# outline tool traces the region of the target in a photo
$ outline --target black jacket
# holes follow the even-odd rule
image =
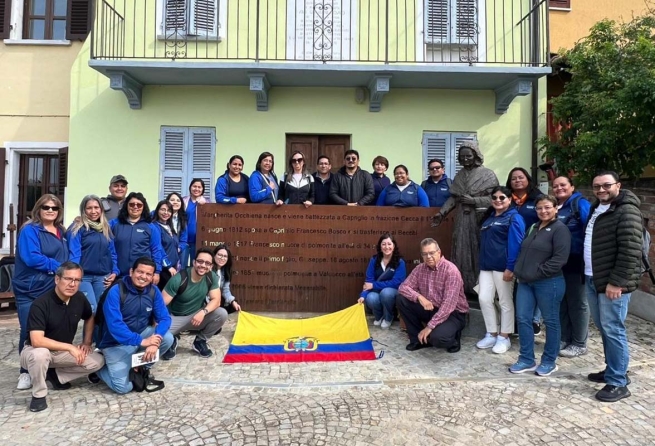
[[[314,203],[315,199],[314,179],[312,175],[303,175],[299,183],[295,183],[290,175],[284,174],[284,180],[280,184],[280,189],[278,199],[281,200],[287,204],[301,204],[307,201]]]
[[[528,283],[558,276],[562,274],[562,268],[567,262],[569,256],[571,243],[571,234],[567,227],[560,220],[555,220],[542,229],[538,229],[540,222],[535,224],[532,228],[526,228],[526,235],[522,242],[519,256],[515,266],[514,273],[519,281]]]
[[[333,175],[332,183],[330,189],[330,198],[333,203],[345,205],[349,203],[356,203],[361,206],[372,203],[375,197],[374,185],[371,175],[366,171],[358,167],[355,173],[351,178],[347,173],[344,165],[337,173]]]
[[[604,293],[608,283],[620,287],[626,292],[631,292],[638,288],[641,270],[643,225],[639,199],[630,190],[621,190],[619,194],[611,204],[609,209],[595,220],[592,236],[591,255],[594,285],[598,293]],[[595,201],[590,211],[591,216],[600,203]]]
[[[317,171],[313,174],[314,180],[314,185],[315,199],[314,203],[323,205],[332,204],[329,198],[330,187],[333,179],[333,176],[330,172],[327,180],[321,179]]]

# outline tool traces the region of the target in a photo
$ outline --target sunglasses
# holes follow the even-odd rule
[[[301,163],[303,160],[303,158],[293,158],[292,161],[292,163]]]
[[[491,197],[493,201],[503,201],[507,199],[507,196],[503,195],[499,195],[497,196],[495,195]]]
[[[348,161],[357,161],[357,157],[351,156],[353,157],[346,157],[345,160]]]
[[[130,208],[134,208],[139,209],[143,208],[144,205],[141,203],[128,203],[128,205]]]
[[[52,206],[42,205],[40,208],[45,211],[53,211],[58,212],[60,209],[60,207],[56,206]]]
[[[441,166],[432,166],[434,167],[429,167],[429,170],[433,171],[435,170],[439,170],[443,167]]]

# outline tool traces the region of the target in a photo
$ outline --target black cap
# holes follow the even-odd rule
[[[126,178],[122,175],[118,174],[120,175],[116,175],[111,178],[110,183],[111,184],[122,182],[126,184],[128,184],[128,182]]]

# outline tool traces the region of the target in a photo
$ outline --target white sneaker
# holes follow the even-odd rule
[[[508,351],[511,347],[511,343],[510,339],[499,335],[497,338],[496,342],[492,349],[492,352],[498,354],[502,354]]]
[[[381,328],[384,329],[389,329],[389,328],[392,324],[393,321],[391,321],[383,320],[381,323]]]
[[[479,349],[486,349],[494,347],[494,346],[496,342],[496,336],[494,336],[489,333],[487,333],[484,338],[477,343],[476,346]]]
[[[374,320],[373,325],[376,326],[380,326],[382,323],[384,319],[382,318],[379,320]]]
[[[17,389],[20,390],[24,390],[28,389],[32,387],[31,376],[27,373],[21,373],[18,380]]]

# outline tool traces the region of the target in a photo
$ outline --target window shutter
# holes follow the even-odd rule
[[[58,186],[57,195],[60,200],[64,203],[65,190],[67,186],[68,156],[68,147],[58,149],[58,164],[59,162],[58,171]]]
[[[452,166],[454,166],[454,170],[452,176],[453,177],[463,167],[459,164],[458,157],[459,149],[464,141],[473,141],[477,140],[475,133],[452,133],[452,144],[453,150],[451,154],[452,158]],[[450,177],[450,171],[449,174]]]
[[[66,39],[71,40],[85,40],[91,28],[93,15],[92,4],[92,0],[68,0]]]
[[[187,132],[184,128],[162,127],[161,131],[160,140],[161,147],[160,152],[160,164],[161,168],[160,187],[160,199],[165,198],[169,193],[174,192],[180,193],[186,196],[184,185],[185,146],[187,139]]]
[[[217,27],[217,19],[218,15],[217,6],[217,0],[190,0],[191,4],[190,25],[190,29],[188,34],[197,36],[216,37],[218,34]]]
[[[163,29],[162,31],[165,36],[172,36],[178,34],[182,36],[187,34],[187,25],[188,15],[186,6],[187,0],[165,0],[165,7]]]
[[[213,129],[190,128],[191,170],[191,174],[189,180],[189,184],[192,178],[201,178],[205,183],[205,193],[204,195],[207,200],[211,200],[213,172],[215,145],[215,133]]]
[[[455,14],[455,32],[453,43],[473,45],[477,40],[478,27],[477,26],[477,0],[450,0],[456,2],[456,6],[454,10]]]
[[[437,133],[427,132],[423,134],[423,139],[422,143],[424,156],[424,169],[429,176],[428,165],[429,160],[435,158],[441,159],[446,165],[446,170],[450,168],[450,162],[449,164],[448,154],[450,150],[451,140],[450,135],[446,133]]]
[[[431,44],[448,43],[450,35],[450,15],[449,0],[425,0],[424,17],[425,43]]]
[[[565,8],[570,9],[571,7],[571,1],[569,0],[549,0],[549,7],[560,8]]]
[[[10,38],[10,28],[11,12],[11,8],[12,0],[0,0],[0,38],[5,39]]]

